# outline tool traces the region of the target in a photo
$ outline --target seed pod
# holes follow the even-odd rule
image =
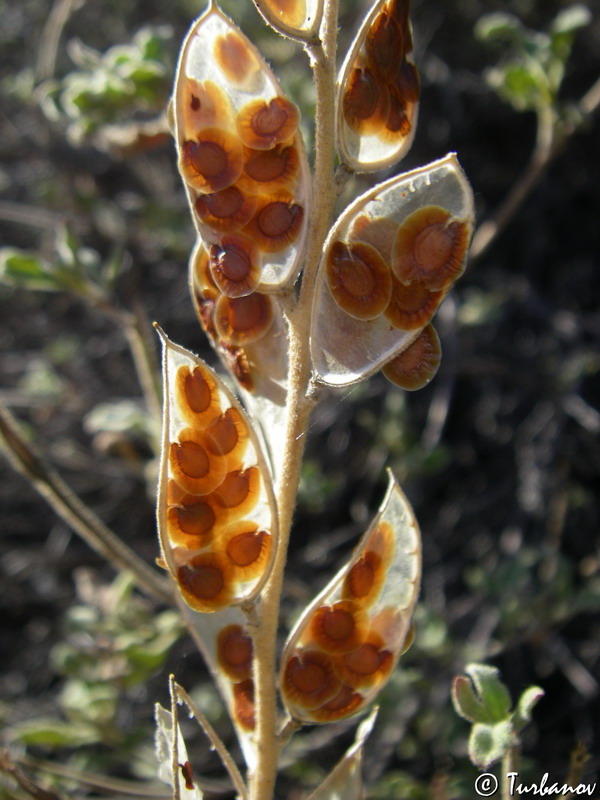
[[[315,723],[339,720],[356,712],[372,701],[385,683],[403,651],[411,628],[411,619],[418,595],[421,569],[421,550],[419,530],[411,508],[391,473],[389,487],[381,509],[362,538],[349,561],[304,612],[290,635],[283,651],[280,683],[283,700],[292,717],[303,722]]]
[[[322,383],[337,386],[349,385],[368,377],[408,347],[428,323],[455,279],[463,271],[474,221],[472,191],[454,155],[450,154],[443,159],[405,174],[396,176],[365,193],[345,210],[333,227],[326,241],[315,288],[311,326],[311,351],[315,372]]]
[[[186,603],[197,612],[212,612],[230,605],[244,603],[255,597],[269,574],[277,533],[272,482],[259,442],[243,409],[213,371],[190,353],[172,343],[162,334],[164,346],[164,437],[158,507],[158,524],[163,558]]]
[[[305,41],[309,41],[317,36],[321,23],[323,7],[323,0],[256,0],[256,6],[263,17],[276,31],[284,36]]]
[[[208,249],[223,246],[223,235],[239,231],[246,226],[256,235],[253,280],[243,291],[275,292],[294,282],[299,272],[308,222],[309,175],[306,157],[298,128],[299,110],[284,95],[275,77],[256,48],[214,2],[193,25],[183,45],[177,72],[174,95],[175,138],[179,154],[179,164],[197,229]],[[265,212],[269,196],[285,191],[285,203],[279,199]],[[218,288],[226,294],[228,290],[217,281]]]
[[[376,0],[375,4],[365,20],[352,45],[341,69],[338,85],[337,124],[338,149],[343,160],[351,170],[358,172],[374,171],[392,165],[403,157],[411,146],[416,126],[420,90],[418,73],[412,59],[413,42],[409,16],[409,0]]]
[[[255,768],[257,760],[256,745],[253,735],[254,721],[253,674],[253,644],[246,616],[240,607],[230,606],[207,615],[193,611],[188,605],[181,604],[187,625],[220,691],[232,720],[247,765],[250,770]]]

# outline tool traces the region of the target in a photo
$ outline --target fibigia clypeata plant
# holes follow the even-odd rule
[[[415,132],[419,94],[407,0],[376,0],[340,68],[336,69],[337,8],[335,0],[256,0],[259,10],[273,29],[305,46],[315,81],[316,111],[315,152],[311,170],[302,140],[299,109],[285,94],[258,50],[214,2],[193,25],[183,45],[175,85],[172,112],[179,164],[198,237],[190,262],[190,289],[200,322],[230,376],[227,384],[206,364],[163,336],[165,399],[163,446],[158,512],[162,560],[176,584],[189,625],[228,706],[247,763],[245,778],[185,692],[173,682],[172,713],[159,710],[157,741],[177,797],[201,797],[185,757],[176,719],[177,702],[185,701],[202,722],[229,771],[238,795],[257,800],[273,798],[280,750],[301,724],[326,723],[357,713],[374,700],[412,637],[411,620],[419,589],[421,566],[420,534],[412,510],[391,473],[383,504],[345,565],[300,616],[280,655],[276,649],[282,581],[309,417],[320,386],[345,387],[380,371],[405,390],[419,389],[433,377],[440,359],[440,344],[430,319],[464,268],[473,224],[473,195],[454,155],[384,181],[357,198],[333,222],[340,186],[353,174],[390,168],[408,151]],[[311,798],[360,797],[358,763],[373,719],[359,727],[355,744]]]

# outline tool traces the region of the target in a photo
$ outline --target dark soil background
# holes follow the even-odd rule
[[[437,318],[445,358],[437,378],[425,389],[407,397],[378,377],[348,393],[325,396],[313,418],[290,562],[284,610],[285,627],[346,557],[383,497],[386,464],[393,467],[414,507],[424,539],[424,580],[415,643],[382,697],[381,720],[367,748],[364,771],[375,798],[470,798],[477,772],[465,756],[468,725],[453,714],[449,694],[451,679],[474,660],[496,665],[515,699],[531,683],[546,692],[523,739],[524,769],[530,780],[565,778],[572,750],[581,742],[590,755],[583,778],[591,784],[598,773],[600,750],[600,315],[600,165],[597,117],[568,141],[505,231],[480,261],[470,266]],[[194,239],[171,142],[129,155],[104,152],[93,139],[76,146],[66,138],[64,120],[48,121],[37,102],[41,55],[47,47],[49,4],[43,0],[0,1],[0,245],[34,250],[51,259],[57,225],[67,220],[83,245],[108,260],[118,246],[127,265],[114,292],[121,307],[142,307],[177,342],[211,359],[188,297],[185,264]],[[0,285],[0,398],[35,436],[35,443],[97,515],[150,563],[156,556],[151,450],[144,435],[130,430],[118,435],[90,427],[88,414],[101,403],[141,397],[124,337],[107,317],[70,294],[33,292]],[[535,139],[535,115],[517,113],[488,89],[482,73],[498,56],[473,38],[473,26],[482,13],[502,9],[518,14],[528,26],[541,30],[567,2],[464,0],[449,5],[418,0],[413,14],[423,88],[418,135],[402,170],[426,163],[454,149],[474,188],[479,222],[487,218],[523,172]],[[15,724],[42,716],[62,717],[57,699],[66,682],[49,659],[53,647],[66,638],[65,613],[76,602],[82,567],[106,583],[115,573],[59,520],[32,488],[2,458],[0,468],[0,721],[9,745]],[[201,9],[189,0],[170,3],[103,0],[62,5],[69,12],[60,37],[54,74],[59,80],[74,68],[65,44],[76,37],[100,51],[130,40],[141,25],[170,25],[174,33],[168,45],[171,70],[188,23]],[[153,701],[167,702],[167,673],[172,670],[187,687],[208,687],[201,663],[187,637],[179,639],[163,668],[143,688],[123,693],[118,725],[145,725],[150,742]],[[282,777],[280,797],[295,797],[294,784],[314,784],[352,740],[352,725],[309,731],[297,751],[298,764]],[[296,49],[265,33],[250,5],[226,7],[266,52],[295,100],[307,107],[311,102],[305,58]],[[575,103],[600,76],[599,3],[592,3],[593,23],[578,34],[561,93],[565,102]],[[136,771],[125,757],[93,761],[89,753],[85,766],[130,779]],[[199,736],[192,745],[196,771],[219,778],[219,769]],[[59,763],[74,763],[74,751],[33,747],[32,754]],[[342,50],[360,13],[342,3]],[[1,787],[0,797],[24,796]],[[67,796],[87,796],[72,785]]]

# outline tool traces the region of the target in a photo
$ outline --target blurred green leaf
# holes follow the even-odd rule
[[[39,718],[10,727],[10,738],[26,745],[48,747],[61,747],[70,748],[93,744],[99,741],[98,732],[91,726],[79,723],[62,722],[58,720]]]
[[[520,695],[513,717],[513,726],[515,731],[519,731],[527,725],[531,720],[531,715],[534,707],[544,695],[544,691],[540,687],[534,686],[530,686]]]
[[[510,746],[513,740],[512,726],[510,721],[507,720],[493,724],[487,724],[477,723],[473,725],[469,739],[469,757],[474,764],[482,768],[486,768],[502,758]]]
[[[8,284],[33,290],[56,291],[61,289],[62,287],[50,270],[48,266],[37,254],[9,247],[0,248],[0,280]]]
[[[518,18],[512,14],[501,12],[496,12],[484,15],[477,21],[474,31],[476,38],[482,41],[488,41],[502,39],[518,40],[524,33],[524,27]]]

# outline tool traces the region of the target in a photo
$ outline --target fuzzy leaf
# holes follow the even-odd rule
[[[454,155],[449,153],[444,159],[390,179],[362,195],[343,212],[333,227],[325,244],[314,296],[311,327],[311,353],[317,378],[327,385],[344,386],[365,379],[408,348],[419,337],[453,283],[463,271],[474,222],[472,191]]]
[[[487,724],[477,723],[472,727],[469,739],[469,757],[474,764],[482,768],[486,768],[502,758],[511,744],[513,735],[511,722],[507,720],[493,724]]]
[[[362,800],[364,794],[361,770],[364,745],[374,726],[378,711],[376,706],[366,719],[362,721],[358,727],[354,743],[319,786],[306,800]]]
[[[178,781],[178,792],[175,796],[179,797],[183,800],[203,800],[204,795],[194,780],[189,765],[185,743],[178,723],[176,720],[177,740],[177,771],[174,770],[173,749],[173,714],[158,703],[155,706],[155,754],[158,765],[158,778],[175,789],[175,781]]]
[[[247,602],[256,596],[269,574],[277,540],[277,518],[271,476],[251,421],[241,406],[221,380],[205,363],[162,335],[164,347],[163,373],[165,400],[158,508],[159,533],[163,558],[185,601],[196,611],[209,612]]]
[[[513,726],[514,730],[518,732],[527,724],[531,721],[532,711],[535,705],[541,700],[545,693],[540,687],[534,686],[530,686],[520,696],[512,718]]]
[[[280,682],[283,700],[292,717],[304,722],[323,723],[341,719],[357,712],[374,699],[387,680],[411,636],[411,620],[419,589],[421,566],[420,534],[412,510],[394,478],[390,475],[388,490],[380,510],[357,546],[348,563],[332,580],[303,613],[290,635],[283,652]]]
[[[409,14],[409,0],[376,0],[351,46],[340,72],[338,83],[337,124],[338,148],[342,159],[351,170],[358,172],[374,171],[394,164],[408,152],[414,137],[420,93],[419,77],[412,58],[413,43]]]
[[[471,681],[465,676],[456,676],[452,685],[452,700],[456,713],[462,717],[473,723],[478,722],[489,722],[487,711],[473,690]]]
[[[509,692],[499,677],[499,672],[496,668],[481,664],[470,664],[465,670],[474,686],[480,702],[485,709],[488,716],[487,721],[494,721],[498,722],[506,719],[510,716],[511,700]]]

